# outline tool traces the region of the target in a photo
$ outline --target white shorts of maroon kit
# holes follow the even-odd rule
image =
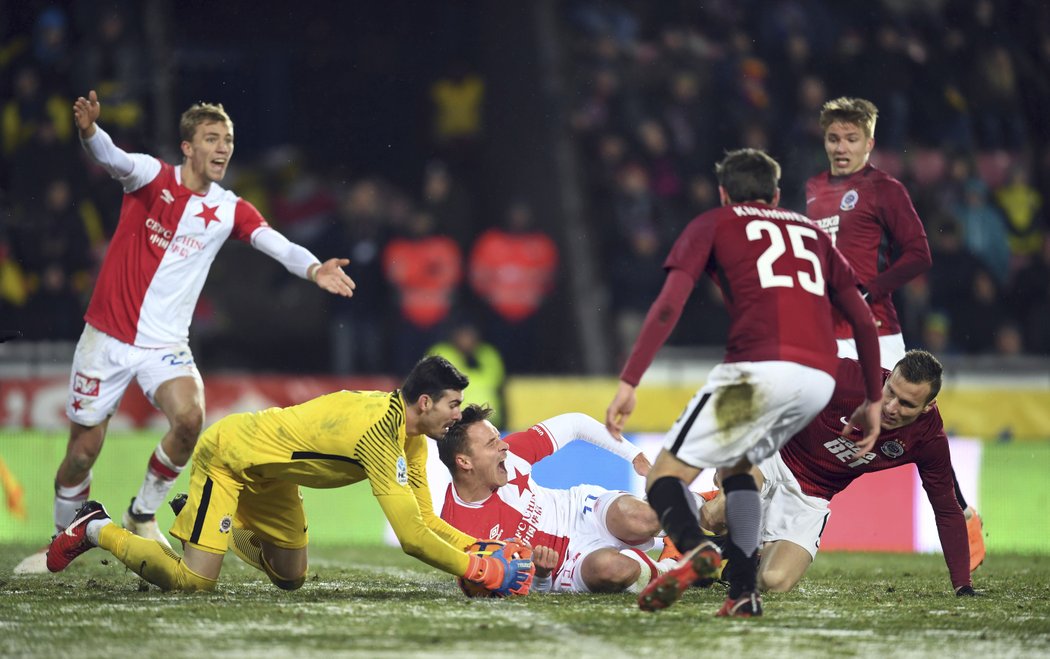
[[[831,513],[828,500],[805,494],[795,476],[781,458],[778,452],[757,465],[764,478],[761,494],[763,516],[761,542],[789,541],[803,548],[814,558],[819,550],[820,539]]]
[[[892,371],[898,361],[904,357],[905,351],[905,346],[902,334],[878,336],[880,348],[880,364],[883,369]],[[856,346],[855,339],[837,339],[837,357],[855,359],[859,358]]]
[[[787,361],[721,363],[713,368],[704,387],[697,392],[665,437],[663,448],[683,462],[697,468],[733,466],[745,457],[753,464],[757,464],[774,453],[807,424],[826,406],[834,390],[834,378],[824,371]]]
[[[616,537],[608,530],[606,519],[609,507],[616,499],[629,494],[623,491],[611,491],[596,485],[583,485],[570,488],[568,492],[572,503],[571,527],[568,534],[569,539],[564,560],[560,568],[553,576],[550,592],[590,592],[582,577],[582,563],[589,554],[599,549],[608,548],[619,550],[633,548],[646,551],[652,548],[655,544],[652,538],[640,545],[633,545],[625,543]]]
[[[159,348],[142,348],[122,342],[86,324],[75,350],[66,407],[67,416],[74,422],[89,427],[97,425],[115,413],[124,394],[132,379],[135,378],[146,397],[155,405],[154,395],[160,384],[179,377],[194,377],[203,386],[201,378],[188,344]]]

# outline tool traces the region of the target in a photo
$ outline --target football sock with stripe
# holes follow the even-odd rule
[[[154,540],[147,539],[136,536],[115,524],[107,524],[98,532],[98,545],[111,553],[122,563],[145,580],[167,591],[178,591],[189,592],[214,590],[216,581],[198,575],[187,567],[182,559],[171,549]]]
[[[663,529],[674,544],[683,554],[698,546],[705,540],[699,528],[699,516],[695,497],[681,480],[675,477],[665,476],[656,480],[647,492],[647,500],[656,513]]]
[[[70,486],[60,485],[56,480],[55,487],[54,510],[53,508],[54,521],[57,532],[61,532],[72,522],[81,506],[88,500],[93,473],[89,470],[85,479],[80,483]]]
[[[723,553],[728,562],[726,572],[730,582],[729,597],[734,600],[746,592],[756,590],[758,549],[761,521],[761,500],[753,477],[749,473],[727,476],[722,482],[722,487],[726,497],[725,512],[728,531],[728,539],[724,546]]]
[[[159,444],[150,458],[145,476],[139,491],[132,504],[131,513],[138,515],[149,515],[154,514],[164,501],[185,465],[176,465]]]

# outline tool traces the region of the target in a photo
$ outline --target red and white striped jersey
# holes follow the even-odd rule
[[[211,265],[224,242],[232,235],[248,243],[256,231],[269,225],[253,205],[213,182],[206,195],[198,195],[182,185],[180,169],[144,154],[127,154],[133,165],[129,174],[119,177],[125,192],[118,225],[108,249],[85,318],[95,328],[126,343],[149,348],[160,347],[187,342],[191,318]]]
[[[584,414],[568,413],[549,419],[524,431],[511,434],[504,439],[510,446],[505,464],[508,474],[508,482],[482,501],[468,503],[460,498],[453,483],[448,485],[441,514],[442,519],[464,532],[479,538],[500,539],[516,536],[524,539],[534,546],[542,545],[557,550],[559,557],[557,571],[568,554],[569,536],[579,509],[570,490],[546,488],[538,485],[531,476],[533,465],[578,438],[605,448],[630,461],[641,450],[630,443],[613,439],[601,423]]]

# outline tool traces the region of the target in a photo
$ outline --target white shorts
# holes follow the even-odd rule
[[[820,412],[830,400],[835,384],[833,377],[821,370],[786,361],[721,363],[713,368],[703,388],[698,391],[666,435],[663,447],[680,460],[696,468],[732,466],[745,457],[754,465],[773,454]]]
[[[564,560],[560,568],[553,576],[550,592],[590,592],[583,580],[581,567],[584,560],[590,553],[603,548],[612,548],[618,550],[633,548],[646,551],[655,546],[652,538],[640,545],[627,544],[616,537],[607,529],[606,518],[609,507],[617,499],[630,493],[622,491],[611,491],[596,485],[583,485],[570,488],[569,493],[574,510],[571,519],[571,527],[568,534],[569,540]]]
[[[902,334],[879,336],[880,354],[880,364],[882,368],[892,371],[896,364],[903,358],[906,351]],[[858,359],[859,355],[856,348],[855,339],[837,339],[838,352],[837,356],[843,358]]]
[[[778,451],[758,465],[764,479],[761,494],[763,518],[761,543],[786,540],[806,549],[814,559],[819,548],[820,539],[831,513],[828,500],[804,494],[794,475],[782,460]]]
[[[122,342],[86,324],[74,353],[66,409],[67,416],[74,422],[86,426],[96,426],[115,413],[133,376],[145,395],[155,405],[154,395],[158,387],[165,382],[180,377],[194,377],[203,388],[202,381],[188,344],[161,348],[142,348]]]

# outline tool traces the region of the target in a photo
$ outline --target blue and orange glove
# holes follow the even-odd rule
[[[463,576],[463,580],[479,584],[497,597],[506,597],[512,595],[528,595],[536,571],[530,558],[508,558],[505,552],[511,547],[505,545],[488,556],[470,555],[467,571]]]

